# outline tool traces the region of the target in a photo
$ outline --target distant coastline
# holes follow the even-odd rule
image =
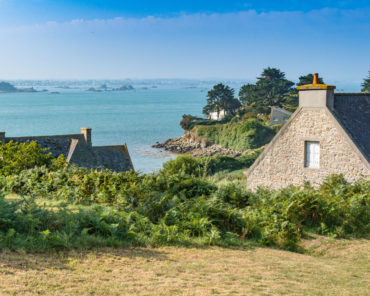
[[[4,82],[0,82],[0,93],[10,93],[23,92],[28,93],[39,92],[41,91],[38,91],[32,87],[26,88],[17,88],[12,85],[12,84],[2,81]],[[47,92],[47,90],[43,90],[40,92]]]

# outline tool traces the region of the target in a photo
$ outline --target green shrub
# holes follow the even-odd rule
[[[166,172],[168,174],[175,174],[179,172],[182,172],[186,174],[191,175],[199,176],[203,175],[204,169],[202,163],[197,159],[189,155],[181,155],[173,159],[168,161],[163,164],[163,167],[162,172]]]
[[[204,169],[203,172],[205,173],[202,175],[212,175],[218,172],[225,171],[232,171],[250,167],[257,158],[261,152],[257,151],[250,154],[246,154],[238,157],[224,156],[203,157],[199,158],[199,161],[202,165]]]
[[[218,187],[202,177],[210,174],[250,166],[258,156],[258,152],[235,158],[225,156],[209,157],[196,159],[190,156],[181,156],[166,163],[159,173],[143,175],[133,172],[116,173],[109,170],[91,170],[67,165],[64,156],[54,159],[37,145],[32,143],[23,145],[11,143],[2,147],[4,158],[0,180],[0,248],[41,250],[57,248],[133,245],[190,244],[216,244],[225,246],[245,243],[249,239],[264,245],[272,245],[287,249],[296,249],[301,237],[308,231],[335,237],[368,236],[370,229],[370,181],[359,181],[354,184],[348,183],[342,175],[329,176],[318,190],[307,184],[303,187],[290,187],[277,191],[260,188],[255,194],[246,190],[244,185],[229,184]],[[7,200],[1,192],[16,193],[24,197],[20,200]],[[26,154],[25,160],[16,158],[11,163],[10,155],[19,157],[22,152]],[[248,121],[248,125],[255,126],[255,122]]]
[[[207,138],[212,143],[219,144],[224,147],[242,151],[250,149],[258,148],[270,142],[275,134],[274,130],[264,124],[259,120],[255,118],[249,118],[249,119],[235,123],[219,124],[209,126],[199,125],[196,126],[196,132],[198,136]]]
[[[260,189],[255,193],[248,191],[242,186],[231,184],[218,187],[200,178],[180,172],[170,174],[164,171],[149,175],[141,175],[133,172],[115,173],[107,170],[97,171],[78,168],[72,166],[53,171],[45,167],[24,171],[20,174],[1,178],[1,190],[27,194],[22,200],[7,200],[0,194],[0,248],[22,249],[36,249],[129,245],[198,244],[216,244],[225,246],[239,244],[252,240],[262,245],[270,245],[292,250],[296,249],[301,237],[308,231],[335,237],[368,236],[370,229],[369,217],[370,181],[360,181],[351,185],[341,176],[330,176],[319,189],[315,189],[308,184],[303,187],[290,187],[277,191]]]
[[[163,164],[162,172],[170,175],[182,172],[186,174],[195,176],[199,177],[203,177],[214,174],[218,172],[225,171],[232,171],[250,167],[259,155],[261,151],[255,151],[255,152],[237,157],[227,156],[220,156],[222,155],[195,158],[189,155],[181,155],[174,159],[170,160]]]
[[[52,164],[52,159],[51,153],[48,153],[46,149],[41,148],[35,141],[24,143],[18,143],[10,141],[9,143],[0,142],[0,175],[7,176],[13,174],[17,174],[24,170],[38,166],[46,165],[48,166]]]
[[[54,159],[34,142],[23,144],[8,143],[0,145],[1,158],[0,177],[0,248],[17,249],[44,250],[51,248],[60,248],[133,245],[194,244],[206,245],[215,244],[224,246],[239,245],[251,240],[262,245],[269,245],[292,250],[296,249],[301,238],[307,231],[338,238],[356,236],[368,237],[370,230],[370,182],[362,180],[350,185],[341,174],[329,176],[317,190],[307,183],[302,187],[291,186],[281,190],[273,191],[261,187],[254,193],[246,190],[245,185],[231,182],[217,186],[204,177],[219,172],[249,167],[258,156],[258,152],[234,158],[226,156],[195,158],[186,155],[167,162],[158,173],[144,175],[134,172],[115,173],[109,170],[91,170],[67,165],[64,156]],[[259,126],[259,121],[249,119],[243,123],[247,132]],[[20,194],[21,199],[10,200],[5,198],[4,192]]]
[[[188,114],[184,114],[182,117],[182,119],[180,122],[180,127],[186,131],[187,131],[191,130],[197,122],[204,120],[204,119]]]

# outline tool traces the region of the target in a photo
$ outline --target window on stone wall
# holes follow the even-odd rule
[[[305,167],[312,168],[319,168],[320,166],[320,144],[319,142],[307,141],[305,143]]]

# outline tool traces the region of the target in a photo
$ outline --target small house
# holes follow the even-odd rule
[[[126,144],[122,145],[104,146],[92,146],[92,129],[84,126],[81,130],[80,134],[51,135],[41,136],[11,137],[6,137],[4,132],[0,132],[0,141],[7,143],[11,141],[21,143],[25,143],[29,141],[35,141],[43,148],[47,148],[49,152],[51,152],[53,157],[57,157],[62,154],[66,157],[67,162],[75,164],[78,166],[83,167],[97,169],[110,169],[119,172],[133,170],[133,166]]]
[[[299,86],[299,107],[293,114],[245,174],[247,178],[247,187],[253,190],[260,186],[267,186],[274,189],[278,189],[290,185],[300,185],[307,181],[317,187],[329,174],[343,174],[348,181],[353,182],[361,178],[369,179],[370,173],[370,93],[334,93],[335,86],[327,85],[318,83],[318,77],[316,73],[312,84]]]
[[[208,119],[211,120],[218,120],[218,121],[223,119],[227,114],[228,113],[224,110],[220,110],[219,112],[213,111],[215,112],[210,112],[209,115]]]

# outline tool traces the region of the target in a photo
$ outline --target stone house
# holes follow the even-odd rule
[[[42,136],[16,137],[6,137],[4,132],[0,132],[0,141],[7,143],[11,141],[20,143],[24,143],[28,141],[35,141],[43,148],[47,148],[49,152],[51,152],[53,157],[57,157],[62,154],[66,157],[67,161],[82,167],[97,169],[110,169],[118,172],[127,171],[133,169],[133,165],[126,145],[104,146],[92,146],[92,129],[87,127],[83,127],[80,134],[68,134],[64,135]]]
[[[245,174],[247,178],[247,187],[253,190],[260,186],[267,186],[274,189],[278,189],[291,184],[300,185],[307,181],[317,187],[329,174],[343,174],[348,181],[353,182],[361,178],[369,179],[370,173],[370,93],[334,93],[335,86],[326,85],[318,83],[318,75],[315,73],[313,84],[298,87],[299,93],[299,106],[274,138]]]

